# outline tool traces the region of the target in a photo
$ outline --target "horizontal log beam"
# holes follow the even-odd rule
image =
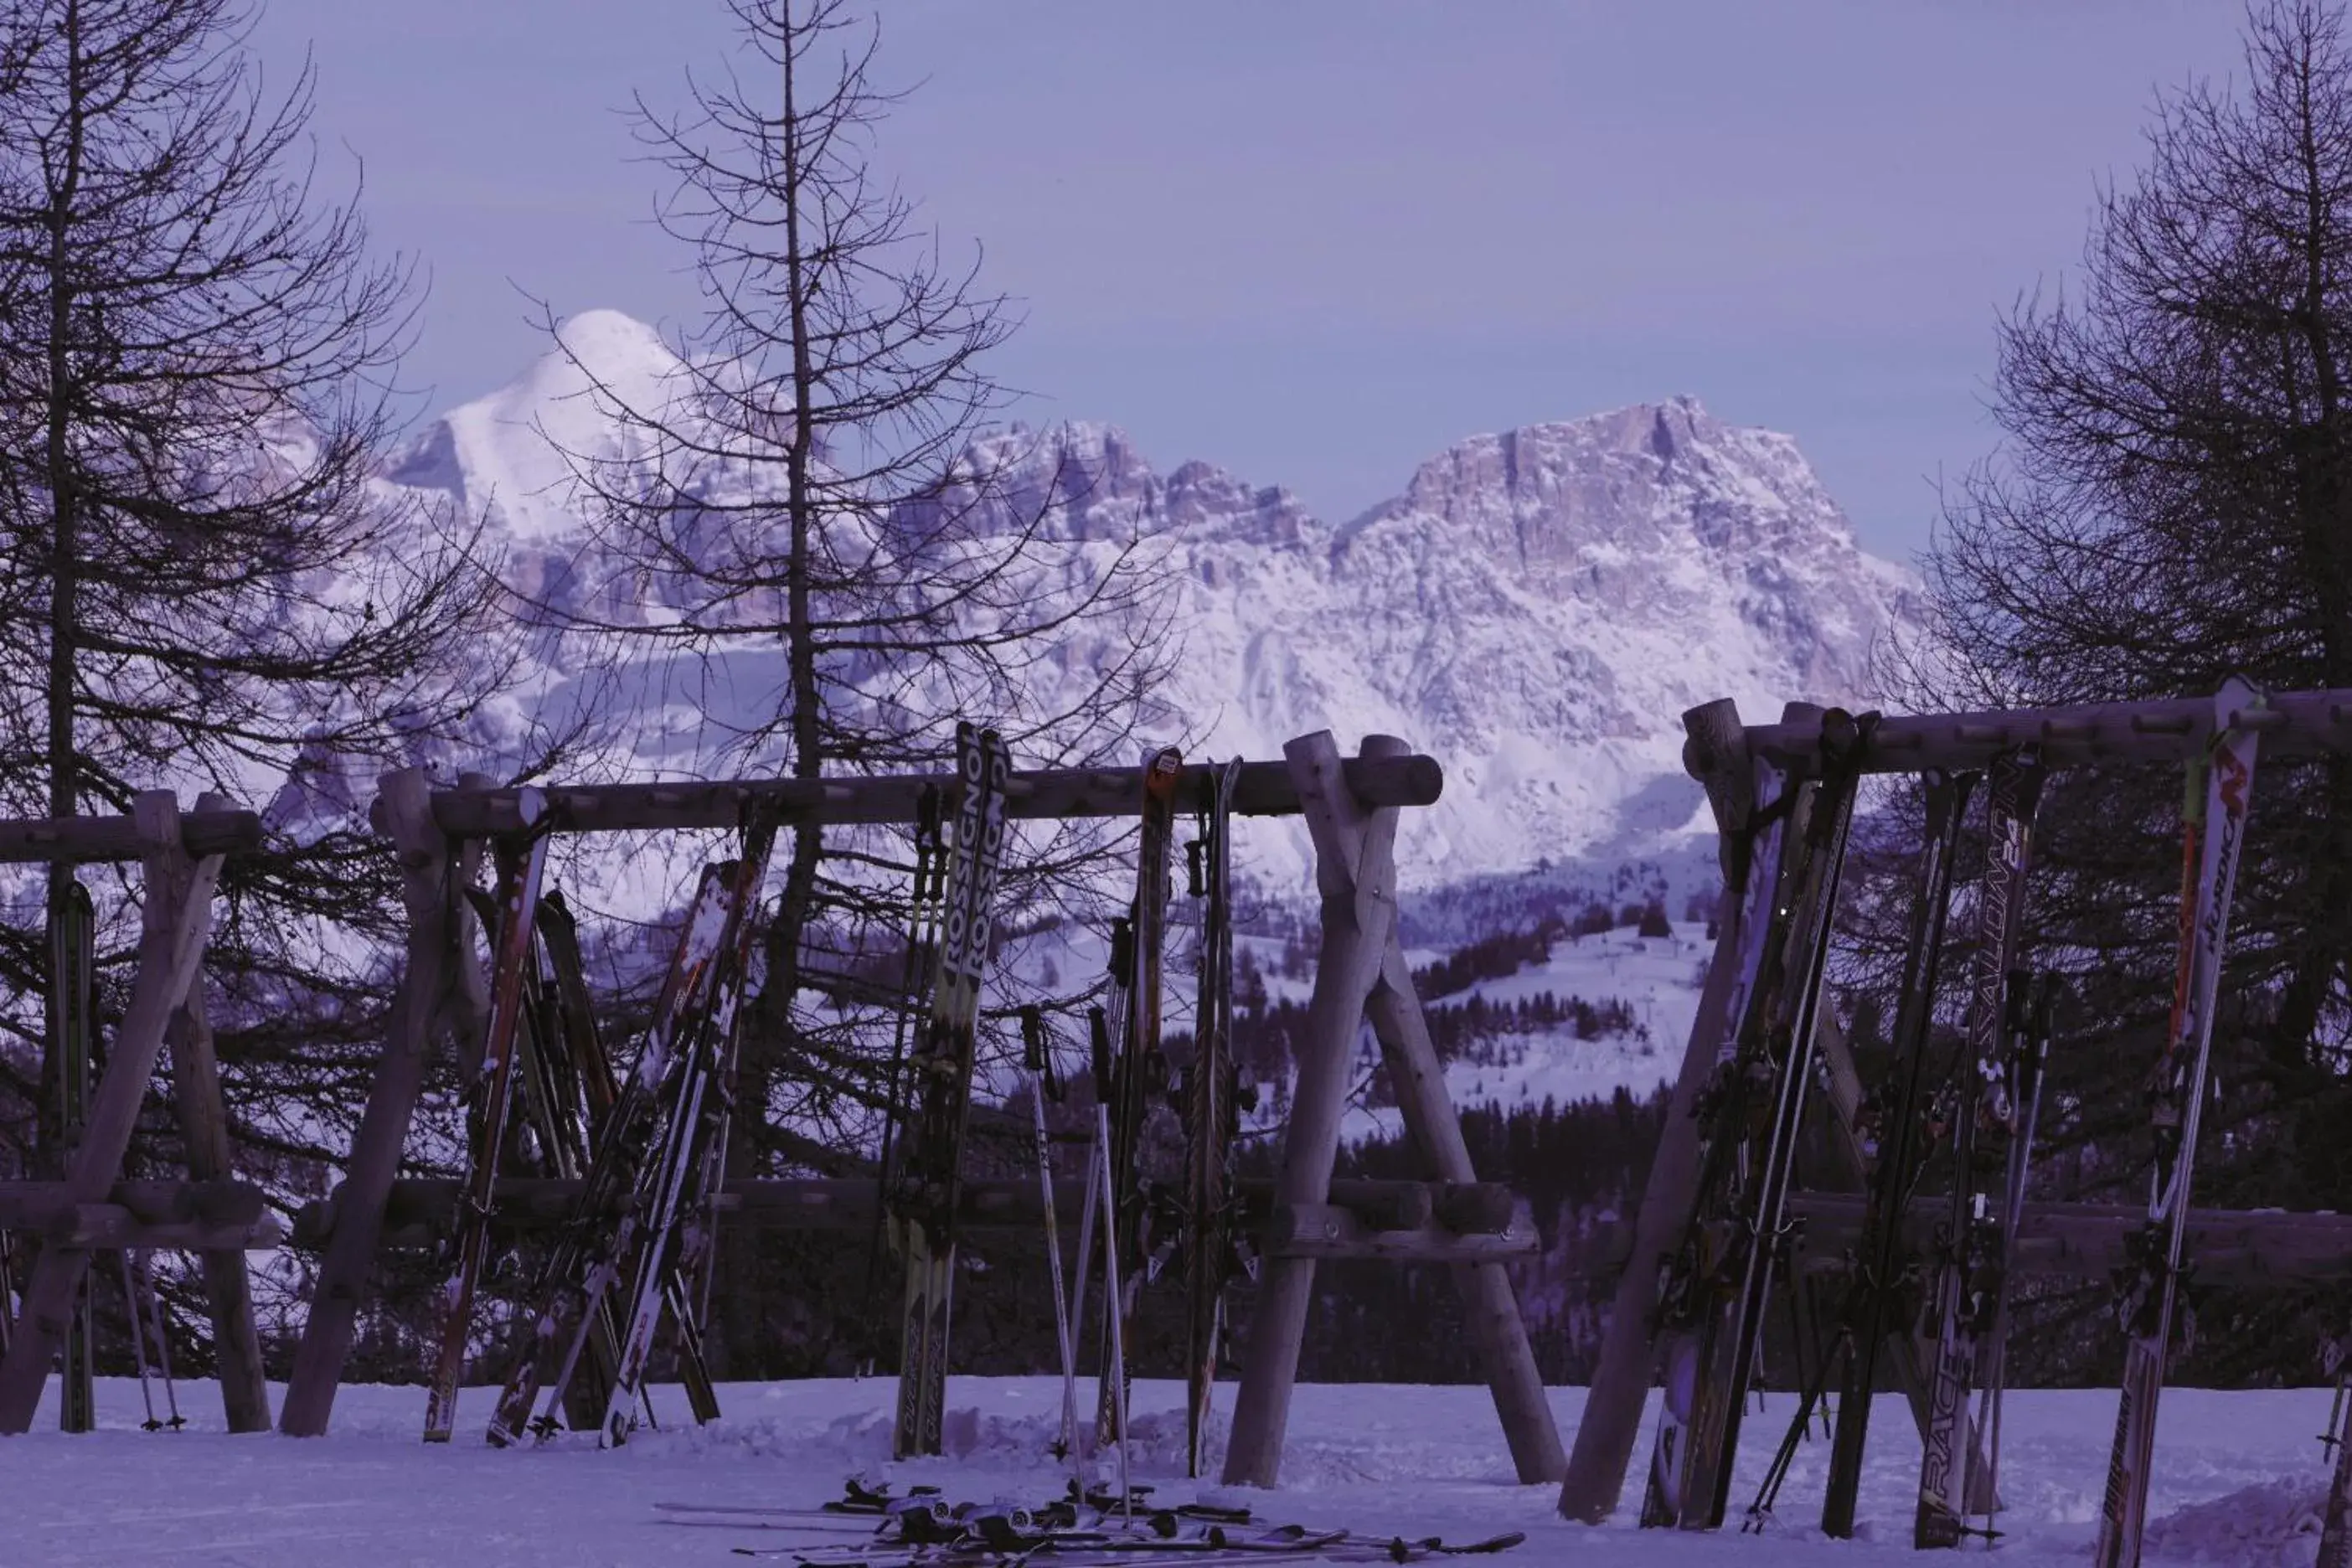
[[[2040,744],[2045,762],[2055,767],[2103,762],[2179,762],[2202,750],[2215,725],[2211,699],[2190,699],[1956,714],[1885,717],[1862,752],[1863,772],[1902,773],[1934,767],[1981,767],[2006,750],[2029,742]],[[2236,715],[2237,724],[2262,733],[2263,756],[2305,756],[2352,751],[2352,689],[2273,695],[2263,708]],[[1819,724],[1778,723],[1746,727],[1749,752],[1804,770],[1818,762]]]
[[[2237,1284],[2352,1279],[2352,1215],[2191,1209],[2184,1248],[2200,1279]],[[2020,1274],[2102,1281],[2126,1262],[2126,1246],[2146,1223],[2146,1209],[2137,1205],[2029,1202],[2023,1212],[2012,1266]],[[1817,1271],[1845,1267],[1846,1254],[1858,1245],[1864,1200],[1853,1194],[1799,1193],[1790,1194],[1790,1216],[1802,1222],[1796,1247],[1806,1268]],[[1916,1200],[1906,1215],[1906,1244],[1919,1250],[1930,1246],[1949,1211],[1944,1199]]]
[[[1263,1250],[1270,1257],[1319,1259],[1367,1259],[1433,1264],[1486,1263],[1535,1255],[1540,1248],[1535,1226],[1524,1211],[1502,1231],[1487,1234],[1460,1234],[1432,1224],[1411,1229],[1381,1230],[1370,1227],[1354,1212],[1330,1205],[1276,1206],[1263,1237]]]
[[[0,1230],[22,1230],[50,1233],[60,1225],[71,1226],[74,1209],[96,1206],[117,1209],[131,1220],[155,1226],[195,1222],[249,1227],[262,1221],[268,1201],[263,1188],[240,1181],[126,1180],[115,1182],[100,1205],[76,1205],[67,1182],[0,1181]]]
[[[143,1219],[118,1205],[79,1205],[65,1212],[40,1233],[49,1245],[73,1250],[157,1249],[206,1252],[273,1250],[283,1243],[286,1232],[275,1217],[265,1214],[248,1221],[202,1219],[159,1221]]]
[[[51,862],[74,863],[135,860],[143,857],[151,847],[142,843],[134,819],[127,816],[0,821],[0,863]],[[184,847],[192,858],[255,851],[261,847],[263,837],[259,816],[250,810],[184,812],[179,818]]]
[[[515,833],[541,814],[551,831],[574,833],[655,829],[726,828],[740,825],[756,811],[772,812],[782,823],[883,824],[916,821],[919,798],[926,786],[950,787],[953,776],[942,773],[823,780],[769,779],[487,790],[438,790],[430,796],[435,821],[444,833],[456,839]],[[1015,772],[1006,789],[1008,816],[1038,819],[1139,816],[1143,801],[1141,768]],[[1443,793],[1443,768],[1432,756],[1348,760],[1343,768],[1349,790],[1368,807],[1432,805]],[[1285,763],[1245,763],[1232,804],[1243,815],[1276,816],[1298,813],[1298,797]],[[1179,805],[1197,803],[1211,784],[1212,769],[1199,763],[1184,769],[1179,785]]]
[[[1496,1184],[1450,1184],[1364,1179],[1333,1182],[1329,1206],[1357,1215],[1358,1227],[1373,1233],[1425,1228],[1453,1234],[1498,1233],[1517,1228],[1517,1201],[1508,1188]],[[721,1189],[717,1207],[749,1226],[770,1229],[864,1229],[875,1216],[878,1187],[871,1178],[733,1181]],[[396,1181],[385,1208],[384,1247],[428,1246],[438,1240],[457,1212],[458,1183],[439,1178]],[[583,1184],[574,1179],[506,1178],[497,1183],[492,1225],[507,1232],[551,1227],[572,1217]],[[1025,1228],[1043,1224],[1042,1196],[1034,1181],[974,1181],[964,1184],[961,1226],[972,1230]],[[296,1247],[320,1247],[333,1232],[336,1199],[304,1205],[296,1215],[291,1238]],[[1262,1226],[1272,1205],[1272,1183],[1261,1179],[1240,1182],[1236,1194],[1245,1227]],[[1065,1226],[1074,1225],[1082,1205],[1082,1184],[1073,1179],[1056,1181],[1056,1215]]]

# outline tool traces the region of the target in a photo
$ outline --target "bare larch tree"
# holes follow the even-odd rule
[[[2249,12],[2243,79],[2234,87],[2200,82],[2159,97],[2136,176],[2099,191],[2082,265],[2070,290],[2024,302],[2001,321],[1991,407],[2004,442],[1952,495],[1928,568],[1937,633],[1917,696],[1938,704],[2087,701],[2210,693],[2233,671],[2279,689],[2352,687],[2352,62],[2339,11],[2313,0],[2284,0]],[[2337,1131],[2351,1103],[2352,758],[2264,763],[2238,890],[2215,1060],[2222,1100],[2205,1123],[2199,1200],[2336,1209],[2352,1198],[2352,1156]],[[2043,807],[2043,868],[2032,895],[2035,961],[2070,972],[2079,999],[2056,1058],[2061,1186],[2131,1195],[2147,1169],[2141,1081],[2156,1059],[2168,1012],[2179,894],[2179,779],[2152,769],[2086,768],[2060,776]],[[2275,1334],[2208,1335],[2201,1371],[2228,1376],[2274,1355]],[[2259,1310],[2293,1319],[2302,1305],[2273,1296]],[[2116,1335],[2101,1331],[2093,1341],[2112,1363]]]
[[[575,632],[610,638],[612,657],[710,671],[710,699],[700,705],[711,766],[782,768],[795,778],[948,767],[959,717],[999,726],[1023,767],[1135,761],[1134,722],[1170,652],[1168,600],[1150,540],[1087,517],[1083,487],[1048,460],[1053,437],[993,429],[1009,400],[984,363],[1014,325],[1004,300],[981,289],[977,263],[951,264],[909,200],[873,173],[875,137],[897,98],[871,79],[877,37],[843,0],[730,0],[745,68],[693,81],[682,113],[636,103],[640,139],[671,183],[657,222],[691,257],[704,307],[658,377],[631,386],[568,349],[625,437],[620,456],[574,453],[604,574],[565,611]],[[731,1173],[770,1174],[793,1163],[865,1170],[896,1100],[891,1053],[908,919],[908,836],[794,825],[742,1048]],[[1103,872],[1117,833],[1077,824],[1047,832],[1008,858],[999,907],[1033,924],[1053,922],[1069,891]],[[722,1248],[716,1360],[743,1376],[762,1310],[740,1235]],[[840,1300],[844,1339],[864,1342],[862,1302]]]

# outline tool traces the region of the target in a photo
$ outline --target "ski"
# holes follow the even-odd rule
[[[592,1167],[594,1130],[617,1094],[588,1009],[575,924],[560,893],[549,888],[541,894],[537,923],[540,948],[546,963],[527,964],[523,976],[525,1004],[517,1040],[518,1067],[526,1086],[521,1107],[534,1140],[541,1175],[583,1181]],[[600,1311],[590,1337],[588,1363],[565,1393],[567,1418],[583,1429],[593,1426],[604,1407],[616,1359],[617,1331],[607,1311]],[[496,929],[496,905],[478,889],[467,889],[478,898],[485,929]]]
[[[1233,1242],[1230,1224],[1231,1165],[1239,1128],[1238,1087],[1233,1056],[1231,812],[1242,764],[1239,758],[1209,770],[1200,836],[1192,845],[1192,894],[1202,900],[1194,1052],[1186,1084],[1188,1118],[1185,1268],[1188,1295],[1187,1371],[1187,1476],[1198,1479],[1203,1465],[1223,1329],[1223,1294]]]
[[[1821,766],[1807,805],[1801,891],[1754,1021],[1760,1026],[1741,1058],[1726,1097],[1729,1168],[1724,1188],[1731,1223],[1721,1279],[1733,1289],[1705,1315],[1685,1455],[1681,1526],[1716,1529],[1726,1512],[1739,1429],[1771,1285],[1786,1246],[1784,1213],[1807,1093],[1815,1077],[1814,1030],[1857,783],[1877,717],[1832,709],[1822,718]]]
[[[2017,1250],[2053,1027],[2056,978],[2045,973],[2029,991],[2021,974],[2012,973],[2010,994],[2013,1013],[2010,1031],[2012,1047],[2006,1073],[2005,1099],[2011,1110],[2011,1141],[1998,1253],[2001,1261],[1993,1283],[1990,1331],[1981,1356],[1983,1366],[1976,1429],[1983,1434],[1986,1474],[1980,1495],[1990,1502],[1983,1534],[1992,1536],[1990,1510],[1997,1507],[2000,1432],[2005,1394],[2010,1301],[2015,1275],[2007,1265]]]
[[[494,1447],[518,1442],[528,1432],[545,1436],[562,1427],[557,1413],[619,1279],[633,1260],[643,1226],[635,1204],[666,1100],[673,1097],[685,1063],[685,1046],[711,994],[719,955],[729,931],[735,885],[725,866],[705,867],[635,1062],[598,1128],[594,1153],[573,1217],[561,1233],[538,1278],[533,1332],[506,1381],[488,1436]],[[547,1385],[545,1409],[539,1408],[543,1380]]]
[[[1060,1098],[1042,1010],[1032,1005],[1022,1009],[1021,1017],[1026,1068],[1030,1075],[1034,1151],[1038,1167],[1047,1260],[1057,1348],[1063,1381],[1061,1423],[1051,1451],[1058,1462],[1074,1454],[1077,1442],[1076,1369],[1055,1204],[1051,1141],[1045,1109],[1047,1097]]]
[[[69,1151],[78,1143],[88,1114],[97,1033],[94,910],[87,888],[70,874],[62,882],[52,879],[47,911],[50,985],[46,1017],[47,1060],[58,1066],[52,1105],[57,1149]],[[95,1346],[94,1281],[87,1269],[75,1290],[60,1348],[59,1430],[79,1433],[95,1430],[94,1380]],[[64,1162],[49,1173],[59,1178],[67,1173]]]
[[[649,1173],[651,1185],[637,1194],[643,1223],[629,1292],[621,1301],[617,1363],[601,1430],[600,1446],[624,1444],[636,1425],[636,1409],[656,1336],[666,1315],[677,1323],[682,1358],[692,1367],[701,1364],[698,1329],[688,1284],[699,1260],[696,1248],[709,1246],[709,1203],[719,1179],[710,1156],[722,1143],[723,1126],[732,1106],[730,1084],[740,998],[747,984],[760,888],[775,832],[772,818],[746,825],[742,857],[719,868],[733,886],[706,1005],[683,1039],[676,1091],[667,1106]]]
[[[907,1267],[894,1458],[941,1452],[950,1300],[956,1247],[955,1211],[961,1190],[961,1156],[974,1063],[981,987],[990,956],[992,895],[1004,833],[1004,792],[1011,772],[1009,755],[998,733],[959,723],[953,831],[931,1009],[910,1057],[916,1083],[916,1113],[903,1138],[891,1194],[894,1228]]]
[[[1106,1234],[1121,1237],[1120,1287],[1115,1299],[1106,1301],[1107,1322],[1114,1336],[1123,1338],[1129,1328],[1151,1247],[1149,1194],[1143,1165],[1144,1130],[1156,1083],[1165,1084],[1166,1068],[1160,1040],[1165,920],[1171,891],[1170,866],[1181,756],[1175,748],[1160,748],[1144,761],[1136,894],[1128,916],[1126,949],[1113,937],[1113,986],[1125,988],[1124,1029],[1114,1040],[1108,1091],[1097,1086],[1111,1111],[1108,1137],[1109,1184],[1105,1194]],[[1106,1377],[1097,1387],[1097,1432],[1109,1441],[1124,1441],[1124,1425],[1110,1381]],[[1123,958],[1127,965],[1125,975],[1117,973]]]
[[[2339,1366],[2335,1397],[2326,1431],[2320,1436],[2324,1452],[2332,1452],[2331,1476],[2323,1512],[2323,1526],[2315,1568],[2352,1568],[2352,1399],[2347,1399],[2347,1392],[2352,1392],[2352,1361]]]
[[[1889,1054],[1898,1079],[1890,1095],[1881,1095],[1877,1135],[1864,1142],[1873,1163],[1854,1275],[1844,1316],[1850,1332],[1844,1378],[1837,1408],[1822,1519],[1822,1531],[1833,1538],[1851,1538],[1868,1426],[1883,1349],[1890,1337],[1908,1331],[1897,1298],[1905,1255],[1901,1222],[1923,1162],[1920,1137],[1929,1040],[1956,851],[1969,798],[1979,775],[1937,769],[1922,774],[1927,814],[1916,898],[1911,912]]]
[[[1037,1559],[1073,1568],[1202,1568],[1210,1563],[1278,1561],[1407,1563],[1442,1558],[1498,1554],[1524,1543],[1525,1531],[1505,1532],[1473,1542],[1451,1542],[1440,1537],[1374,1539],[1353,1537],[1347,1531],[1286,1526],[1260,1536],[1171,1541],[1142,1538],[1102,1543],[1050,1537],[1024,1546],[960,1545],[944,1548],[735,1548],[737,1555],[789,1557],[809,1568],[914,1568],[923,1563],[1006,1563]]]
[[[1693,1113],[1708,1124],[1701,1152],[1702,1172],[1685,1237],[1662,1282],[1658,1314],[1665,1385],[1639,1522],[1645,1528],[1675,1525],[1682,1514],[1684,1459],[1697,1380],[1698,1323],[1708,1272],[1706,1220],[1712,1176],[1727,1142],[1712,1114],[1722,1083],[1736,1068],[1738,1045],[1756,998],[1770,940],[1780,927],[1778,900],[1782,874],[1782,843],[1792,786],[1780,768],[1759,759],[1753,763],[1755,810],[1744,833],[1744,852],[1727,864],[1739,880],[1725,888],[1725,915],[1737,919],[1734,976],[1717,1053],[1714,1082]]]
[[[2215,696],[2212,735],[2201,758],[2190,766],[2185,806],[2182,912],[2175,994],[2167,1040],[2147,1086],[2156,1150],[2147,1223],[2118,1295],[2117,1312],[2128,1337],[2114,1444],[2095,1560],[2099,1568],[2138,1568],[2157,1415],[2176,1310],[2197,1134],[2205,1099],[2214,1013],[2237,867],[2249,813],[2258,735],[2239,721],[2263,706],[2263,694],[2250,683],[2233,676]]]
[[[925,783],[918,796],[911,840],[912,860],[906,932],[892,1024],[892,1042],[877,1156],[877,1191],[887,1196],[896,1187],[896,1163],[903,1121],[904,1079],[910,1022],[928,1014],[946,889],[946,847],[943,841],[943,795],[937,783]],[[866,1326],[864,1373],[870,1373],[880,1359],[887,1327],[880,1305],[884,1258],[891,1241],[889,1204],[877,1202],[867,1237],[865,1276],[860,1297]]]
[[[501,839],[494,848],[499,868],[499,920],[491,934],[494,949],[491,1008],[475,1096],[477,1108],[467,1174],[449,1249],[450,1273],[443,1290],[440,1341],[427,1394],[425,1441],[449,1442],[454,1427],[457,1390],[471,1331],[473,1297],[488,1253],[495,1184],[505,1149],[525,994],[523,973],[531,961],[534,922],[548,842],[545,834],[536,834],[521,844]],[[526,806],[526,821],[538,812]]]
[[[1023,1532],[975,1530],[950,1542],[911,1543],[884,1539],[868,1545],[735,1548],[736,1555],[786,1556],[811,1568],[910,1568],[919,1563],[1017,1562],[1035,1558],[1067,1565],[1116,1564],[1118,1568],[1142,1568],[1163,1562],[1191,1568],[1215,1562],[1328,1557],[1355,1545],[1347,1531],[1286,1525],[1244,1534],[1213,1526],[1192,1537],[1140,1532],[1129,1534],[1093,1530]],[[1448,1547],[1442,1540],[1362,1543],[1363,1555],[1349,1555],[1349,1561],[1412,1561],[1420,1556],[1500,1552],[1524,1536]]]
[[[1961,1068],[1942,1121],[1950,1129],[1952,1173],[1950,1205],[1926,1301],[1935,1342],[1915,1528],[1915,1548],[1955,1547],[1967,1536],[1970,1457],[1965,1447],[1970,1396],[1984,1342],[1992,1328],[1992,1277],[2004,1264],[1996,1186],[2003,1178],[2011,1123],[2004,1068],[2014,1048],[2010,1036],[2011,973],[2021,925],[2035,816],[2045,774],[2037,747],[2027,746],[1995,758],[1988,778],[1988,860],[1979,889]]]

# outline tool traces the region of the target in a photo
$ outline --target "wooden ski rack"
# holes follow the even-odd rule
[[[1255,1193],[1265,1260],[1226,1463],[1226,1480],[1274,1484],[1318,1259],[1347,1257],[1451,1264],[1521,1480],[1557,1481],[1566,1462],[1504,1264],[1537,1245],[1528,1213],[1505,1189],[1477,1183],[1397,934],[1393,841],[1402,808],[1433,804],[1444,787],[1441,765],[1393,739],[1374,736],[1346,759],[1327,731],[1289,742],[1283,761],[1244,763],[1233,804],[1240,816],[1305,815],[1313,838],[1324,916],[1323,942],[1279,1178]],[[321,1249],[311,1307],[284,1402],[279,1429],[302,1436],[324,1432],[377,1256],[386,1247],[428,1244],[453,1214],[457,1184],[403,1180],[397,1173],[431,1040],[444,1032],[467,1041],[487,1011],[479,969],[463,955],[465,859],[486,839],[529,831],[563,834],[728,829],[756,818],[781,823],[888,824],[918,821],[926,795],[954,782],[943,773],[814,781],[766,779],[565,787],[435,789],[419,769],[385,774],[371,818],[399,851],[409,927],[405,962],[382,1058],[342,1182],[331,1198],[297,1215],[294,1240]],[[1350,1184],[1331,1179],[1356,1034],[1370,1018],[1428,1181]],[[872,1180],[735,1183],[719,1194],[719,1207],[741,1225],[869,1228],[880,1196]],[[1143,770],[1127,767],[1044,770],[1011,775],[1006,816],[1017,819],[1129,816],[1143,806]],[[575,1212],[577,1184],[501,1180],[493,1188],[493,1225],[520,1228],[559,1222]],[[965,1195],[974,1224],[1039,1224],[1043,1198],[1034,1184],[973,1182]],[[1179,798],[1198,798],[1211,770],[1186,767]],[[1056,1203],[1064,1216],[1079,1210],[1076,1188]]]
[[[1682,1237],[1697,1197],[1700,1151],[1696,1109],[1713,1070],[1733,986],[1732,922],[1727,921],[1700,995],[1690,1041],[1669,1099],[1661,1139],[1637,1214],[1619,1233],[1608,1261],[1619,1279],[1601,1349],[1558,1508],[1570,1520],[1596,1524],[1610,1517],[1624,1484],[1656,1368],[1655,1310],[1661,1273]],[[1983,767],[2007,751],[2033,744],[2049,769],[2114,763],[2182,763],[2202,752],[2219,726],[2259,732],[2264,757],[2310,757],[2352,751],[2352,689],[2270,695],[2261,706],[2219,716],[2208,698],[1882,718],[1860,747],[1860,771],[1878,774]],[[1759,757],[1782,765],[1794,780],[1819,773],[1822,709],[1793,702],[1776,724],[1745,725],[1729,700],[1687,710],[1685,767],[1707,791],[1727,867],[1753,807],[1746,784]],[[2202,1276],[2242,1283],[2352,1277],[2352,1217],[2193,1209],[2189,1239]],[[2146,1223],[2145,1206],[2027,1204],[2013,1270],[2095,1279],[2124,1262],[2126,1241]],[[1848,1268],[1864,1203],[1858,1194],[1796,1193],[1790,1204],[1801,1274]],[[1827,1015],[1816,1043],[1828,1080],[1826,1100],[1851,1178],[1860,1173],[1852,1121],[1861,1090],[1850,1059]],[[1894,1362],[1918,1410],[1916,1346],[1906,1341]],[[1943,1217],[1938,1205],[1920,1203],[1904,1215],[1905,1229],[1927,1236]],[[1996,1500],[1979,1495],[1970,1507],[1989,1513]]]
[[[0,1227],[36,1234],[42,1242],[0,1363],[0,1434],[28,1430],[94,1250],[158,1247],[199,1252],[226,1422],[231,1432],[267,1431],[271,1421],[245,1251],[275,1243],[278,1232],[259,1189],[233,1180],[229,1133],[200,980],[215,893],[225,855],[256,850],[262,841],[258,817],[210,793],[184,814],[170,790],[138,795],[129,816],[0,822],[0,861],[56,863],[142,861],[145,889],[137,972],[128,1008],[114,1033],[86,1122],[63,1181],[0,1184]],[[122,1163],[167,1044],[173,1102],[191,1182],[122,1181]]]

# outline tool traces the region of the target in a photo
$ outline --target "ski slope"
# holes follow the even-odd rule
[[[1643,938],[1630,927],[1557,942],[1547,960],[1423,1005],[1432,1011],[1465,1005],[1474,997],[1506,1006],[1546,994],[1595,1004],[1623,1002],[1637,1020],[1632,1031],[1607,1031],[1585,1039],[1565,1026],[1512,1036],[1501,1043],[1500,1062],[1454,1060],[1445,1067],[1446,1087],[1457,1108],[1531,1106],[1611,1098],[1620,1088],[1643,1098],[1678,1072],[1696,1009],[1699,984],[1710,950],[1703,922],[1676,921],[1671,937]],[[1374,1110],[1357,1105],[1343,1123],[1343,1138],[1359,1141],[1377,1130],[1394,1136],[1402,1128],[1401,1114],[1391,1108]],[[1439,950],[1414,950],[1407,957],[1417,969],[1447,956]],[[1368,1068],[1376,1055],[1367,1041],[1361,1064]],[[1307,988],[1300,984],[1294,992],[1303,1001]]]
[[[188,1431],[144,1434],[135,1381],[100,1381],[100,1431],[75,1437],[55,1432],[54,1397],[32,1434],[0,1442],[0,1563],[10,1568],[572,1568],[745,1563],[734,1550],[855,1538],[664,1522],[654,1503],[811,1504],[836,1495],[845,1474],[939,1484],[959,1498],[1040,1500],[1061,1490],[1064,1475],[1045,1452],[1059,1403],[1057,1380],[953,1378],[950,1386],[946,1458],[892,1465],[888,1458],[892,1379],[724,1385],[725,1417],[709,1428],[647,1434],[617,1453],[563,1444],[509,1453],[481,1442],[491,1391],[467,1390],[454,1445],[421,1443],[422,1388],[347,1386],[325,1439],[226,1435],[211,1384],[183,1384]],[[1827,1442],[1805,1447],[1782,1500],[1784,1520],[1759,1537],[1636,1531],[1625,1522],[1638,1505],[1638,1463],[1618,1522],[1593,1530],[1556,1519],[1551,1489],[1517,1487],[1485,1391],[1479,1388],[1309,1384],[1297,1391],[1280,1490],[1216,1493],[1273,1521],[1345,1525],[1360,1533],[1467,1539],[1522,1529],[1529,1541],[1497,1564],[1821,1564],[1919,1563],[1907,1541],[1918,1450],[1898,1397],[1883,1396],[1860,1505],[1865,1540],[1830,1542],[1814,1529]],[[2148,1561],[2307,1565],[2314,1560],[2327,1390],[2220,1392],[2173,1389],[2162,1404]],[[2023,1391],[2011,1396],[2003,1476],[2012,1504],[1997,1561],[2008,1568],[2081,1563],[2089,1549],[2114,1415],[2114,1391]],[[1195,1491],[1181,1478],[1181,1385],[1149,1380],[1138,1384],[1136,1477],[1172,1501]],[[1743,1511],[1791,1406],[1776,1394],[1747,1421],[1733,1510]],[[1573,1430],[1583,1391],[1554,1389],[1551,1403],[1565,1433]],[[679,1391],[661,1388],[658,1409],[683,1414]]]

